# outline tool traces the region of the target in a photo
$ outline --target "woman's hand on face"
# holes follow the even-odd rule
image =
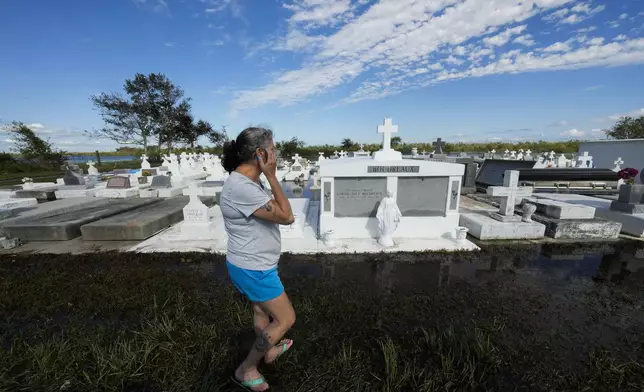
[[[275,151],[272,149],[266,150],[262,150],[264,151],[258,149],[256,153],[257,158],[259,166],[262,172],[267,178],[271,177],[275,177],[276,171],[277,161]],[[268,154],[266,162],[261,158],[260,151]]]

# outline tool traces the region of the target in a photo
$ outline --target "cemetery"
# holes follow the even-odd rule
[[[364,146],[311,156],[281,156],[277,174],[292,207],[294,223],[280,227],[282,257],[279,270],[289,291],[300,293],[292,299],[300,317],[327,325],[320,318],[347,319],[325,332],[345,334],[324,351],[305,326],[295,326],[294,335],[305,358],[283,365],[298,373],[306,361],[331,361],[339,370],[311,377],[312,390],[323,390],[349,377],[360,385],[380,386],[383,379],[398,386],[392,390],[423,390],[424,386],[451,383],[465,389],[510,388],[509,380],[538,380],[551,390],[620,385],[620,376],[642,381],[643,368],[638,362],[627,362],[619,355],[631,349],[616,335],[608,336],[606,360],[623,364],[619,375],[610,365],[594,363],[595,347],[581,332],[594,311],[607,317],[617,305],[625,322],[606,318],[605,324],[593,324],[594,335],[616,330],[633,339],[641,334],[641,299],[633,300],[644,286],[644,176],[631,155],[605,157],[612,149],[580,151],[577,155],[521,150],[478,154],[446,153],[442,137],[432,142],[433,150],[404,154],[392,147],[392,139],[405,131],[387,117],[371,135],[382,140],[377,150],[365,151]],[[242,326],[230,318],[246,305],[226,281],[225,258],[228,238],[218,200],[228,177],[217,154],[184,152],[164,155],[158,167],[144,154],[135,168],[101,172],[90,162],[86,173],[71,164],[56,182],[40,182],[25,178],[23,184],[0,190],[0,253],[21,263],[19,268],[0,263],[7,284],[0,285],[0,295],[19,316],[28,318],[25,308],[47,315],[57,294],[71,305],[54,311],[63,315],[72,344],[77,345],[91,313],[109,326],[113,317],[150,321],[139,334],[101,343],[98,330],[91,329],[86,338],[94,342],[100,356],[128,345],[146,368],[144,355],[164,318],[183,334],[181,340],[164,342],[169,348],[154,367],[170,374],[182,373],[191,385],[228,385],[216,366],[226,367],[229,354],[211,357],[208,366],[187,367],[190,355],[183,347],[194,347],[197,352],[215,351],[213,340],[194,346],[204,333],[236,340]],[[382,374],[372,372],[382,356],[396,355],[409,372],[420,372],[417,351],[432,353],[431,362],[451,353],[454,367],[471,378],[457,377],[445,367],[418,378],[384,369]],[[568,284],[575,279],[598,286],[608,282],[620,292],[603,292],[590,300],[576,301],[589,288]],[[399,321],[426,326],[448,316],[464,325],[456,330],[400,328]],[[142,385],[139,376],[128,376],[126,368],[112,379],[97,382],[101,390],[121,382]],[[367,339],[373,328],[397,329],[384,342]],[[65,361],[89,362],[83,347],[73,346]],[[549,382],[549,360],[560,363],[562,378]],[[26,346],[0,358],[4,366],[21,359]],[[132,298],[159,292],[158,306]],[[54,378],[61,384],[76,378],[61,368]],[[51,289],[47,298],[34,298],[33,289],[44,285]],[[355,360],[343,364],[337,350],[350,350]],[[277,386],[297,388],[289,379],[273,377]],[[25,385],[50,385],[36,377],[20,381]],[[329,305],[330,293],[342,294],[342,301]],[[513,332],[531,327],[535,339]],[[572,341],[582,341],[582,349],[571,355]],[[45,343],[57,351],[63,348],[52,337]],[[92,282],[89,264],[99,266]],[[518,361],[516,368],[499,365],[506,361]],[[214,311],[204,298],[217,298]],[[418,292],[432,304],[415,301]],[[175,381],[161,381],[151,378],[171,389]],[[17,328],[20,321],[8,321],[9,330]],[[113,310],[128,308],[122,316],[114,316]],[[476,303],[475,325],[471,314],[471,303]],[[259,181],[271,190],[263,175]],[[549,337],[546,345],[538,334]],[[39,329],[26,321],[26,328]],[[568,310],[577,316],[565,318]]]

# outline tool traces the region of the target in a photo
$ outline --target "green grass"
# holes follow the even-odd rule
[[[482,391],[493,390],[576,391],[641,391],[644,386],[644,340],[640,315],[641,290],[624,296],[618,288],[601,291],[601,302],[612,301],[620,311],[615,323],[590,301],[573,301],[549,290],[523,290],[487,275],[480,286],[455,283],[438,291],[420,286],[387,293],[363,283],[364,271],[391,256],[334,255],[331,261],[321,255],[309,256],[285,255],[282,277],[297,313],[297,323],[288,336],[295,340],[294,348],[275,365],[260,368],[277,391]],[[97,253],[84,255],[4,255],[0,261],[0,391],[237,391],[228,378],[253,343],[251,308],[226,279],[222,257],[205,254],[147,254]],[[455,255],[435,254],[405,254],[410,261],[430,264]],[[304,269],[335,264],[333,279],[300,273]],[[577,311],[583,316],[561,334],[551,333],[552,325],[569,325],[568,316]],[[473,259],[502,254],[517,256],[497,249],[464,257]],[[590,337],[602,332],[602,344]],[[355,263],[356,256],[365,257],[368,263]],[[399,264],[399,273],[405,273],[404,264]]]

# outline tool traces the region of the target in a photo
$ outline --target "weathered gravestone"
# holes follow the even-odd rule
[[[617,201],[612,201],[610,208],[615,211],[618,211],[630,214],[644,214],[644,185],[640,184],[635,184],[631,185],[625,184],[619,188],[619,196]]]
[[[182,220],[183,216],[183,209],[188,201],[189,197],[176,197],[145,206],[104,219],[99,220],[82,226],[81,229],[83,240],[88,241],[123,241],[144,240]],[[214,198],[202,198],[201,200],[206,206],[210,206],[214,204]]]
[[[95,193],[95,197],[120,198],[129,198],[138,196],[139,192],[138,188],[132,188],[130,178],[125,176],[114,176],[109,178],[105,189],[101,189]]]
[[[79,174],[74,172],[70,169],[68,168],[63,178],[64,185],[69,186],[74,186],[83,185],[85,184],[85,180],[82,175]]]
[[[30,241],[65,241],[81,236],[81,226],[105,218],[159,201],[155,199],[116,200],[94,199],[93,203],[88,203],[72,210],[66,209],[40,214],[33,214],[27,217],[14,219],[4,226],[4,231],[14,238]]]
[[[516,170],[532,168],[535,162],[530,161],[507,160],[489,159],[485,159],[475,179],[475,186],[484,192],[490,186],[502,186],[504,182],[504,175],[506,170]]]
[[[448,157],[444,158],[426,158],[426,160],[439,162],[443,162],[461,164],[465,165],[465,171],[463,176],[461,190],[461,194],[465,194],[476,193],[476,188],[475,181],[477,173],[477,169],[478,165],[473,158],[461,157],[455,158],[451,158]]]

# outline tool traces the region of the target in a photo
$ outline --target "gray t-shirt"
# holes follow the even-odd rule
[[[220,199],[220,205],[225,224],[225,228],[228,236],[227,259],[231,264],[244,269],[255,270],[268,270],[277,266],[281,251],[281,236],[278,224],[255,217],[253,213],[258,209],[262,207],[272,199],[270,193],[259,184],[254,182],[247,177],[237,172],[232,172],[224,184]]]

